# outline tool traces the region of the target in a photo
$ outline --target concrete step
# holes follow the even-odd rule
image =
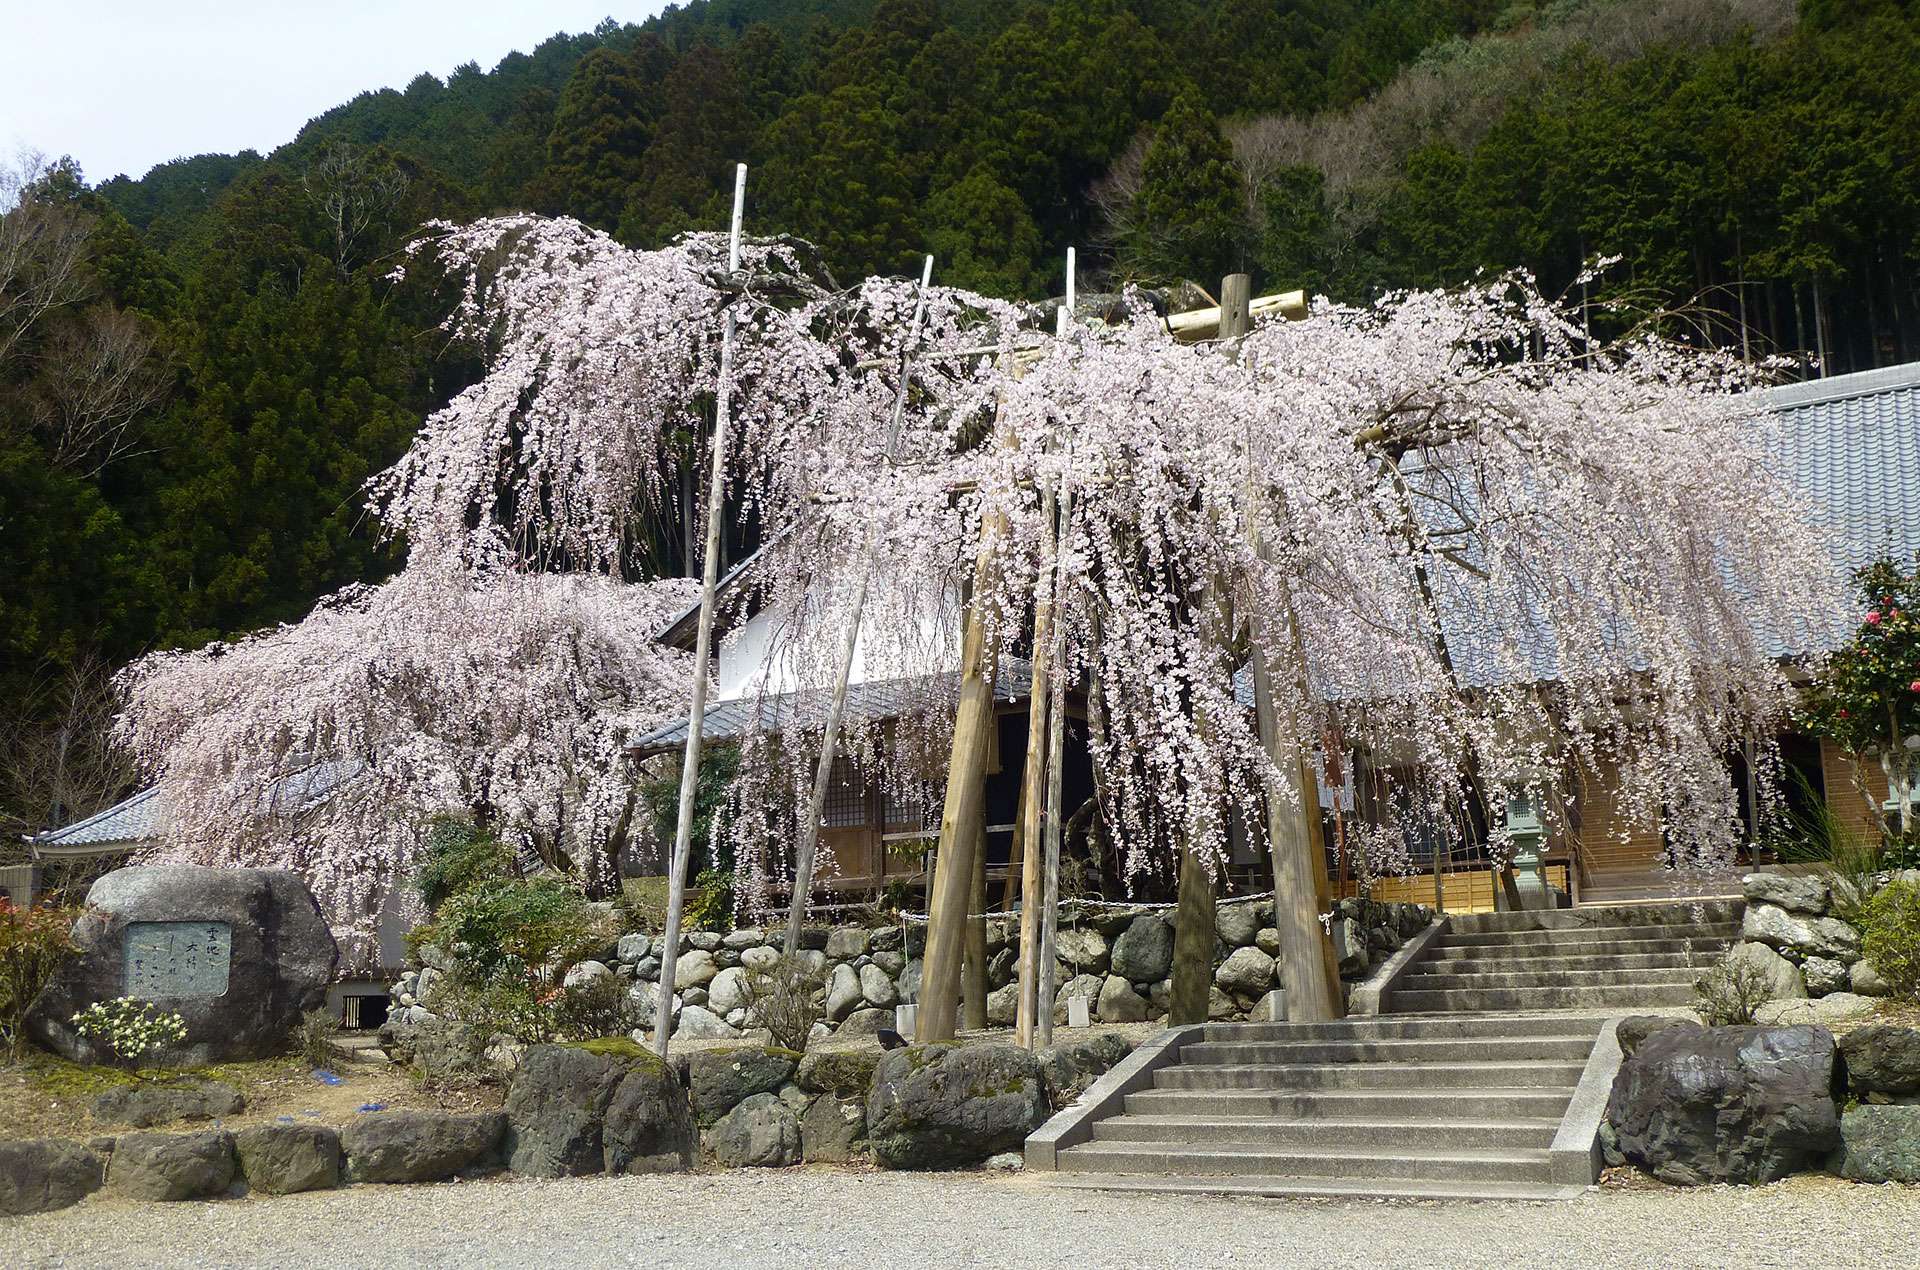
[[[1451,933],[1515,933],[1550,930],[1583,930],[1598,926],[1615,927],[1721,925],[1739,923],[1744,907],[1722,900],[1679,901],[1665,905],[1626,905],[1614,907],[1587,905],[1576,908],[1454,915],[1450,923]]]
[[[1422,959],[1409,973],[1423,973],[1442,970],[1464,974],[1503,973],[1519,970],[1565,972],[1589,970],[1623,970],[1672,968],[1703,969],[1713,964],[1724,949],[1716,940],[1710,947],[1662,952],[1638,952],[1601,955],[1542,952],[1519,955],[1500,953],[1488,956],[1459,956]]]
[[[1586,1058],[1576,1060],[1457,1062],[1377,1062],[1342,1064],[1252,1064],[1237,1066],[1175,1066],[1155,1072],[1156,1088],[1211,1090],[1238,1089],[1277,1090],[1342,1088],[1349,1089],[1518,1087],[1573,1087],[1578,1081]]]
[[[1696,999],[1691,983],[1679,984],[1626,984],[1611,986],[1502,988],[1443,990],[1394,990],[1386,1005],[1391,1012],[1446,1011],[1590,1009],[1607,1008],[1626,1012],[1648,1007],[1687,1005]]]
[[[1391,1178],[1360,1179],[1241,1176],[1181,1177],[1102,1173],[1058,1173],[1040,1175],[1048,1185],[1064,1189],[1114,1191],[1141,1193],[1280,1198],[1336,1198],[1406,1201],[1456,1200],[1475,1201],[1564,1202],[1584,1195],[1586,1187],[1528,1182],[1419,1180]]]
[[[1252,1146],[1242,1143],[1203,1145],[1095,1141],[1071,1147],[1059,1153],[1059,1166],[1063,1171],[1173,1174],[1178,1175],[1278,1175],[1302,1177],[1374,1178],[1388,1176],[1402,1179],[1534,1181],[1543,1182],[1551,1179],[1549,1151],[1542,1149],[1327,1149]]]
[[[1127,1115],[1160,1116],[1411,1120],[1429,1116],[1454,1121],[1511,1117],[1523,1119],[1550,1118],[1557,1122],[1571,1100],[1571,1088],[1502,1086],[1485,1088],[1272,1090],[1214,1090],[1159,1088],[1126,1095],[1123,1107]]]
[[[1281,1147],[1297,1146],[1366,1148],[1373,1147],[1508,1149],[1547,1149],[1560,1126],[1557,1118],[1454,1120],[1421,1117],[1413,1119],[1308,1119],[1256,1116],[1126,1115],[1098,1122],[1093,1127],[1093,1140],[1203,1144],[1235,1143]]]
[[[1404,1039],[1444,1039],[1474,1037],[1561,1036],[1582,1035],[1592,1039],[1613,1015],[1468,1015],[1388,1016],[1355,1016],[1336,1021],[1317,1023],[1215,1023],[1206,1025],[1202,1037],[1204,1042],[1246,1043],[1316,1041],[1351,1041]]]
[[[1418,967],[1395,987],[1395,991],[1604,986],[1610,984],[1693,984],[1705,967],[1672,966],[1649,968],[1615,968],[1570,970],[1557,968],[1521,969],[1525,963],[1516,961],[1511,970],[1488,972],[1467,972],[1455,969],[1452,963]]]
[[[1325,1040],[1274,1042],[1261,1041],[1205,1042],[1190,1044],[1180,1051],[1181,1066],[1217,1066],[1402,1062],[1470,1062],[1500,1060],[1585,1060],[1594,1046],[1593,1034],[1554,1036]]]
[[[1622,940],[1618,941],[1583,941],[1576,943],[1545,943],[1523,946],[1486,944],[1453,945],[1442,943],[1429,947],[1420,962],[1483,959],[1524,960],[1589,957],[1611,958],[1637,955],[1716,956],[1738,938],[1736,934],[1720,935],[1716,934],[1692,938]]]
[[[1442,948],[1592,950],[1602,947],[1628,949],[1633,945],[1649,942],[1730,940],[1738,936],[1739,927],[1733,923],[1689,926],[1662,925],[1597,927],[1578,930],[1467,932],[1446,932],[1438,942]]]

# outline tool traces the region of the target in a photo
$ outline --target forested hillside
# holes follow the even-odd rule
[[[1755,353],[1825,348],[1838,370],[1920,356],[1914,269],[1920,225],[1920,13],[1899,0],[1235,0],[698,0],[647,23],[554,37],[527,53],[361,96],[321,115],[273,154],[200,155],[94,185],[69,164],[39,171],[0,226],[0,696],[24,703],[0,749],[0,822],[65,822],[118,781],[60,720],[97,717],[101,666],[299,616],[318,594],[391,567],[356,495],[364,478],[394,459],[421,418],[476,374],[470,357],[434,331],[444,298],[389,279],[396,250],[423,220],[516,208],[576,216],[637,245],[655,244],[690,226],[720,227],[731,163],[753,164],[750,229],[813,238],[842,278],[905,269],[923,250],[937,253],[941,280],[1008,295],[1045,295],[1070,243],[1093,274],[1158,280],[1248,268],[1264,286],[1304,286],[1345,299],[1523,265],[1557,289],[1593,256],[1622,257],[1602,285],[1669,303],[1698,299],[1709,336]]]

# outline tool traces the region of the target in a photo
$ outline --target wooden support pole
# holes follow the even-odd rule
[[[1065,710],[1064,693],[1057,696],[1050,690],[1047,768],[1048,772],[1044,830],[1044,854],[1040,938],[1037,956],[1039,967],[1036,995],[1035,1049],[1052,1044],[1060,861],[1064,823],[1063,792]],[[1057,612],[1052,630],[1052,650],[1049,660],[1054,681],[1059,681],[1064,664],[1065,619]],[[1054,538],[1056,550],[1068,537],[1071,512],[1071,492],[1060,497],[1059,526]],[[1062,585],[1057,556],[1053,595],[1056,609],[1062,604]]]
[[[1022,849],[1022,893],[1015,1044],[1033,1049],[1039,965],[1039,927],[1044,888],[1041,823],[1047,720],[1050,705],[1049,662],[1053,646],[1052,629],[1054,576],[1050,560],[1057,548],[1053,525],[1057,501],[1051,487],[1043,494],[1043,565],[1035,602],[1033,664],[1029,692],[1029,721],[1020,800],[1019,837]]]
[[[928,931],[915,1040],[921,1043],[954,1039],[962,957],[974,857],[984,825],[984,782],[995,718],[993,706],[998,650],[990,633],[997,625],[986,611],[998,589],[1000,558],[1008,528],[1004,515],[990,509],[983,515],[973,583],[961,643],[961,681],[947,775],[947,787],[930,895]]]
[[[662,1058],[666,1057],[674,1021],[672,1008],[694,814],[713,632],[715,599],[721,551],[733,357],[738,305],[729,305],[724,318],[707,499],[707,524],[688,731],[680,789],[675,843],[670,865],[668,901],[656,1008],[655,1049]],[[728,266],[729,277],[738,272],[747,167],[739,163],[736,171]]]
[[[799,951],[800,937],[815,871],[818,837],[837,749],[837,743],[869,585],[868,563],[863,557],[859,562],[861,573],[838,654],[835,685],[824,729],[807,816],[801,824],[788,922],[783,951],[790,958]],[[895,458],[910,381],[912,355],[922,327],[934,257],[926,256],[910,328],[903,348],[886,452],[889,464]]]
[[[1323,850],[1317,779],[1297,721],[1289,718],[1284,729],[1278,716],[1272,671],[1267,658],[1268,636],[1278,622],[1293,655],[1296,695],[1305,692],[1305,652],[1289,594],[1276,615],[1250,614],[1253,651],[1250,667],[1255,693],[1256,721],[1263,748],[1281,776],[1283,797],[1267,797],[1267,829],[1274,874],[1275,924],[1281,946],[1278,971],[1286,992],[1289,1021],[1326,1021],[1344,1015],[1337,962],[1320,915],[1330,910],[1331,896]],[[1222,338],[1245,332],[1229,328],[1252,317],[1241,318],[1243,299],[1250,292],[1245,275],[1232,275],[1222,282]],[[1262,560],[1270,554],[1256,542]]]
[[[973,854],[973,866],[963,963],[963,1025],[970,1030],[983,1030],[988,1026],[987,1011],[988,989],[986,895],[986,851],[984,816]]]

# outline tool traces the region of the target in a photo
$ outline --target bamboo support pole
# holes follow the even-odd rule
[[[675,843],[670,865],[669,894],[656,1007],[655,1049],[665,1059],[674,1022],[672,1008],[692,832],[712,644],[715,599],[721,551],[733,353],[737,321],[737,306],[729,306],[724,318],[707,499],[707,521],[689,724],[680,788]],[[747,168],[739,163],[736,174],[730,235],[728,276],[738,273]]]
[[[1055,996],[1056,952],[1060,862],[1063,832],[1063,791],[1065,704],[1061,673],[1065,656],[1065,621],[1057,614],[1052,625],[1050,665],[1057,690],[1049,692],[1047,779],[1044,837],[1044,875],[1042,891],[1035,1020],[1035,1049],[1051,1045]],[[1058,551],[1068,536],[1072,502],[1071,492],[1062,492],[1059,508],[1059,524],[1054,536],[1056,567],[1053,594],[1055,608],[1061,603],[1062,581],[1058,572]]]
[[[783,948],[786,957],[797,953],[814,875],[819,831],[831,777],[869,583],[869,562],[862,559],[860,577],[838,653],[835,684],[826,721],[807,815],[801,826],[801,838],[796,849],[796,866],[787,928]],[[926,256],[909,331],[902,348],[899,377],[890,423],[885,459],[890,463],[896,456],[909,386],[913,351],[923,324],[934,257]]]

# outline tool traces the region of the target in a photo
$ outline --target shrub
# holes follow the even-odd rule
[[[150,1002],[128,997],[96,1002],[70,1020],[77,1032],[108,1052],[113,1058],[132,1069],[140,1058],[165,1047],[182,1044],[188,1035],[184,1019],[178,1013],[162,1013]]]
[[[1695,990],[1699,997],[1698,1012],[1709,1026],[1749,1025],[1755,1023],[1757,1009],[1772,998],[1771,984],[1765,971],[1751,962],[1730,953],[1723,956],[1696,981]]]
[[[416,889],[429,912],[436,911],[447,899],[480,883],[507,879],[513,874],[513,857],[508,847],[489,834],[462,820],[451,817],[439,817],[434,820],[415,878]]]
[[[1863,955],[1895,994],[1910,1000],[1920,1000],[1920,887],[1909,881],[1896,881],[1882,888],[1860,907],[1857,920],[1861,930]]]
[[[452,1021],[469,1024],[489,1034],[506,1034],[529,1044],[582,1041],[626,1035],[639,1025],[638,1012],[628,994],[628,983],[613,976],[605,976],[574,987],[556,987],[506,966],[484,981],[474,982],[456,979],[437,991],[436,1006],[442,1016]]]
[[[806,1050],[814,1024],[822,1018],[821,984],[800,958],[784,956],[764,975],[747,974],[743,979],[748,1026],[768,1028],[774,1046],[798,1052]]]
[[[689,929],[725,931],[731,927],[733,908],[733,874],[708,868],[698,876],[686,902],[685,919]]]
[[[541,876],[527,879],[503,878],[480,881],[446,899],[433,922],[415,929],[408,938],[415,947],[427,942],[449,951],[459,961],[462,977],[476,983],[488,981],[503,970],[542,973],[549,982],[557,983],[568,968],[612,940],[611,924],[591,910],[579,889],[557,877]]]
[[[351,1054],[335,1041],[336,1021],[328,1010],[321,1008],[306,1012],[299,1023],[294,1026],[290,1046],[310,1069],[327,1069],[351,1061]]]
[[[47,907],[20,908],[0,898],[0,1051],[10,1061],[17,1061],[23,1043],[25,1018],[32,1004],[62,966],[76,951],[70,935],[79,910]]]

